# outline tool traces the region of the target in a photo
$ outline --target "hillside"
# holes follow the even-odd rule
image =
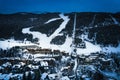
[[[74,17],[75,13],[67,13],[63,14],[59,13],[44,13],[40,14],[26,13],[17,13],[13,14],[0,14],[0,37],[1,41],[6,41],[4,40],[12,39],[18,41],[30,41],[30,43],[39,43],[40,47],[47,48],[56,47],[51,49],[59,49],[63,51],[67,50],[62,48],[68,48],[67,52],[68,51],[70,51],[70,47],[72,43],[72,38],[74,21]],[[75,44],[78,49],[84,49],[90,46],[87,45],[91,45],[91,47],[95,46],[99,47],[99,50],[97,51],[100,51],[101,46],[104,47],[109,47],[107,46],[119,48],[120,37],[119,32],[120,34],[120,13],[100,13],[88,12],[84,12],[82,13],[76,13],[77,17],[76,17]]]

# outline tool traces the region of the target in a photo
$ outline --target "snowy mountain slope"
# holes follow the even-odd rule
[[[50,36],[48,38],[46,34],[39,33],[41,32],[30,31],[30,28],[26,28],[21,31],[25,34],[27,33],[30,34],[34,35],[33,36],[33,38],[38,38],[39,42],[37,43],[41,44],[39,46],[43,48],[57,49],[60,50],[69,52],[70,51],[71,39],[68,37],[67,37],[65,42],[64,45],[61,46],[50,44],[50,42],[54,37],[59,35],[60,31],[64,29],[65,28],[67,23],[68,23],[69,19],[66,15],[65,17],[64,14],[60,14],[60,18],[64,20],[55,32],[52,32],[54,33]]]
[[[15,14],[5,15],[1,14],[0,17],[0,42],[0,47],[4,49],[14,46],[23,45],[37,45],[43,48],[49,48],[53,50],[56,49],[61,50],[59,51],[71,52],[72,37],[73,31],[74,13],[61,14],[57,13],[53,13],[35,14],[17,14],[19,13]],[[95,52],[99,52],[102,50],[106,52],[120,52],[119,48],[120,34],[119,36],[120,30],[119,22],[120,22],[118,14],[119,16],[120,14],[118,13],[114,14],[110,13],[76,13],[77,15],[76,22],[75,37],[75,43],[78,55],[79,54],[89,54]],[[85,48],[80,48],[83,47]],[[21,44],[20,42],[21,40]]]

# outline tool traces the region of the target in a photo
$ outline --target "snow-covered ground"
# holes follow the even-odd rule
[[[55,18],[51,19],[44,23],[47,24],[54,21],[61,19],[62,18]]]
[[[19,79],[17,80],[21,80],[21,76],[22,78],[23,74],[11,74],[13,73],[7,74],[1,74],[0,72],[0,80],[9,80],[11,76],[12,77],[17,77]]]
[[[70,47],[72,40],[71,38],[67,36],[65,43],[62,45],[58,45],[50,44],[50,42],[54,37],[58,36],[61,31],[65,28],[70,19],[68,18],[70,17],[63,15],[65,14],[61,14],[59,15],[62,20],[63,18],[63,21],[57,30],[49,37],[48,38],[46,34],[39,33],[41,32],[34,31],[30,31],[30,28],[32,27],[26,28],[25,27],[22,31],[24,34],[29,33],[27,34],[32,34],[33,36],[33,38],[38,38],[39,40],[40,45],[37,45],[43,48],[49,48],[53,50],[58,50],[56,49],[63,51],[69,52],[71,48]],[[59,19],[60,18],[54,18],[47,21],[48,22]]]
[[[60,79],[62,80],[71,80],[66,76],[65,76]]]
[[[115,78],[116,80],[120,80],[120,77],[117,73],[113,72],[102,71],[100,70],[101,73],[106,76],[109,77]]]
[[[47,37],[47,35],[36,31],[31,31],[29,30],[33,27],[25,28],[23,28],[22,33],[25,34],[31,34],[33,35],[33,39],[38,38],[39,42],[38,40],[39,45],[36,45],[42,48],[48,48],[54,50],[58,50],[67,52],[71,52],[71,47],[70,47],[72,43],[72,37],[68,37],[68,34],[66,37],[65,43],[62,45],[58,45],[50,44],[51,40],[55,37],[62,34],[59,33],[64,29],[65,29],[65,28],[68,23],[70,19],[69,16],[65,16],[64,14],[60,14],[58,18],[53,18],[45,22],[45,24],[47,24],[51,22],[56,20],[63,19],[63,21],[56,31],[54,32],[53,33],[51,36]],[[77,48],[77,54],[82,54],[89,55],[91,53],[95,52],[99,52],[103,50],[105,52],[120,52],[120,45],[116,48],[112,47],[108,46],[110,47],[100,47],[100,45],[95,45],[92,43],[90,41],[87,37],[87,35],[82,35],[80,38],[85,42],[86,46],[86,48],[82,49],[81,48]],[[37,44],[32,43],[29,41],[17,41],[13,39],[7,39],[9,40],[0,41],[0,48],[5,49],[12,48],[10,47],[16,46],[35,45]],[[117,24],[119,22],[116,22],[116,19],[115,21],[113,17],[112,16],[113,21]],[[94,22],[93,20],[91,24]],[[73,31],[75,31],[74,29]]]
[[[55,30],[55,31],[49,38],[49,39],[53,39],[56,35],[57,37],[59,33],[64,29],[65,29],[66,26],[69,21],[70,20],[68,16],[66,16],[63,14],[58,15],[64,20],[61,24],[57,30]]]
[[[4,49],[8,49],[13,47],[16,46],[23,46],[36,45],[34,44],[29,41],[22,41],[24,42],[20,41],[17,41],[13,39],[6,39],[8,40],[0,41],[0,48]]]
[[[78,54],[82,54],[89,55],[90,53],[99,52],[102,50],[100,46],[99,45],[95,45],[87,41],[85,41],[86,45],[86,48],[84,49],[78,48],[77,51]]]
[[[112,53],[116,53],[120,52],[120,45],[119,43],[118,47],[111,47],[113,46],[103,47],[102,50],[104,52]]]

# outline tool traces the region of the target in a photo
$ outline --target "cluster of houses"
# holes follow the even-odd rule
[[[77,58],[77,66],[75,72],[73,69],[75,65],[74,59],[69,56],[69,54],[64,52],[60,52],[59,50],[43,49],[40,48],[36,46],[24,46],[19,48],[21,49],[20,52],[22,49],[22,55],[27,54],[31,54],[28,56],[32,56],[32,58],[16,58],[12,57],[2,58],[0,60],[0,80],[4,80],[6,78],[7,78],[6,80],[119,80],[120,72],[120,64],[119,59],[120,61],[120,55],[114,55],[101,52],[96,53],[92,53],[89,55],[77,55],[76,60]],[[114,76],[106,75],[105,71],[106,72],[112,73],[114,72],[117,76],[118,77]]]
[[[23,52],[34,54],[32,55],[37,54],[48,55],[46,56],[45,57],[49,56],[47,57],[51,56],[49,57],[55,57],[65,55],[69,55],[69,53],[67,53],[64,51],[62,52],[59,50],[45,49],[40,48],[42,47],[34,46],[21,46],[23,47],[19,47],[21,48],[25,51]],[[43,57],[45,56],[41,56]]]

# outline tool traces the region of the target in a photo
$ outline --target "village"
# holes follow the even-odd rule
[[[89,54],[91,55],[87,55],[81,54],[83,55],[72,56],[68,54],[70,53],[61,52],[58,50],[43,49],[40,48],[35,46],[24,46],[20,47],[15,47],[10,50],[6,51],[4,51],[0,50],[2,56],[0,59],[0,77],[1,75],[0,80],[4,80],[5,78],[8,80],[97,80],[101,80],[102,77],[102,80],[118,80],[118,79],[120,75],[120,64],[119,59],[120,61],[120,55],[118,54],[109,54],[101,52],[93,53]],[[75,70],[73,69],[75,65],[74,59],[76,58],[77,60],[77,65]],[[7,57],[5,54],[11,53],[12,52],[11,57]],[[117,75],[115,76],[108,75],[114,73]],[[17,50],[14,55],[12,51],[13,51]]]

